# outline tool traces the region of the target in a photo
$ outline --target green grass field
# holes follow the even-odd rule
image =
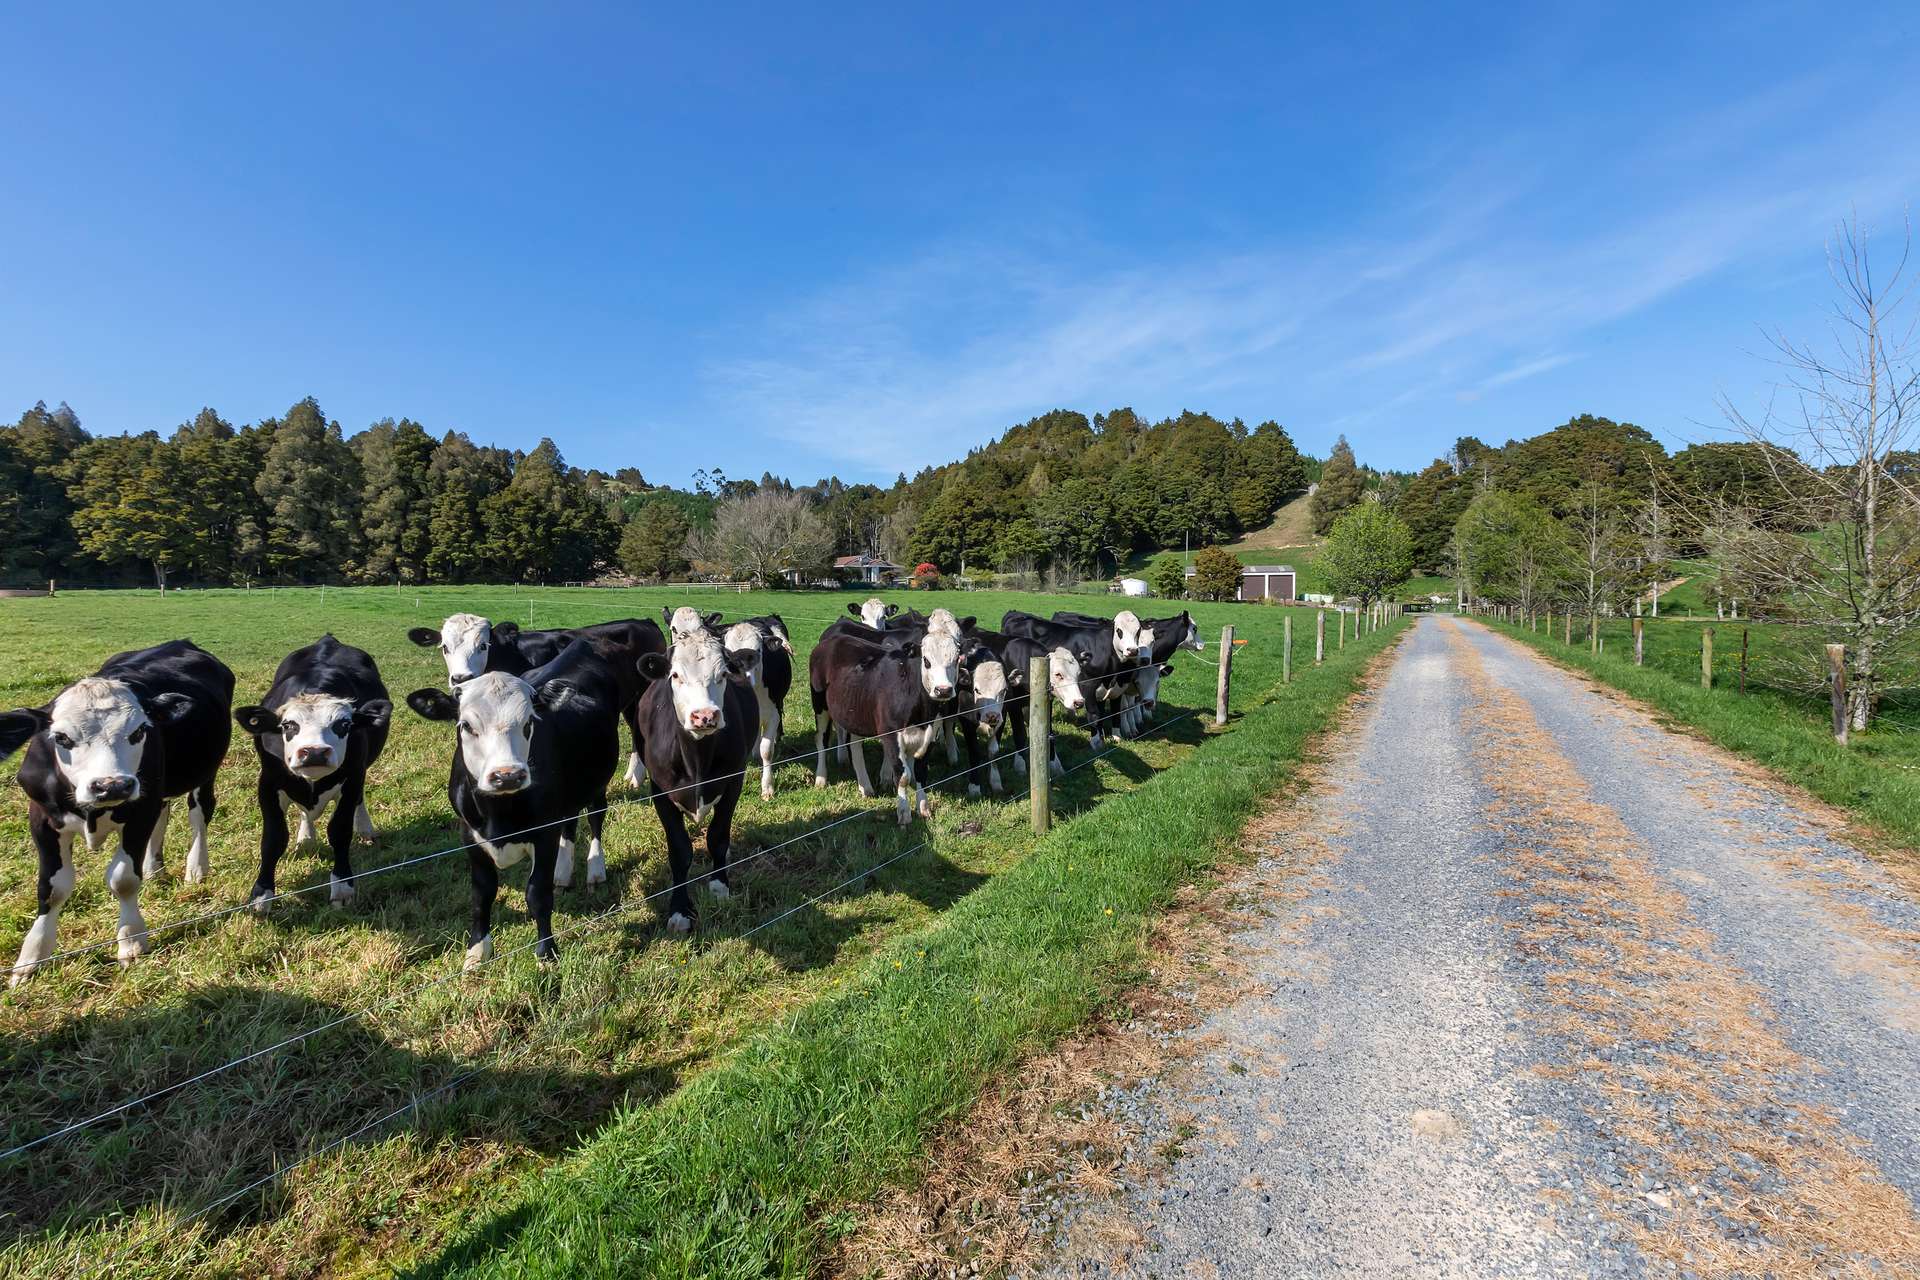
[[[281,902],[265,920],[237,914],[169,931],[166,924],[240,903],[258,865],[251,748],[238,733],[220,780],[210,879],[190,888],[177,878],[186,834],[176,822],[167,874],[149,883],[141,901],[157,947],[125,972],[102,950],[55,964],[0,1002],[0,1097],[13,1143],[330,1022],[331,1028],[0,1166],[0,1274],[74,1275],[77,1261],[121,1276],[258,1273],[263,1257],[288,1274],[350,1274],[428,1256],[493,1211],[522,1202],[545,1168],[612,1119],[642,1120],[752,1036],[846,986],[881,954],[1022,862],[1032,845],[1023,796],[971,801],[954,788],[936,789],[936,817],[904,831],[893,825],[891,797],[864,801],[838,766],[828,790],[812,790],[807,760],[782,765],[771,804],[748,792],[736,820],[736,897],[723,904],[701,897],[702,926],[690,939],[663,934],[657,905],[637,901],[667,884],[663,841],[651,808],[635,795],[608,815],[608,885],[562,891],[556,919],[562,962],[541,970],[524,951],[460,979],[468,878],[463,853],[368,877],[366,871],[457,845],[443,795],[451,738],[402,709],[368,792],[379,843],[356,851],[360,896],[339,912],[319,892]],[[658,613],[662,603],[784,614],[802,653],[850,596],[479,588],[109,593],[0,601],[0,706],[37,705],[114,651],[190,636],[236,669],[240,702],[260,696],[279,657],[327,630],[374,653],[394,697],[444,679],[437,653],[408,644],[404,630],[465,609],[539,628]],[[1054,792],[1064,831],[1191,757],[1207,734],[1193,716],[1073,772]],[[1245,706],[1277,691],[1282,609],[1196,605],[1209,636],[1229,620],[1249,642],[1236,657],[1236,698]],[[0,949],[15,950],[36,908],[23,798],[11,787],[0,811]],[[101,855],[78,854],[80,885],[62,916],[62,950],[113,936]],[[996,621],[1005,608],[1085,607],[1084,599],[969,592],[913,599]],[[1162,721],[1211,702],[1215,669],[1183,654],[1163,688]],[[532,940],[515,872],[496,914],[496,943],[504,954]],[[181,1230],[180,1221],[296,1158],[338,1141],[291,1178],[250,1191]],[[282,861],[281,891],[325,883],[326,854],[313,846]],[[790,696],[783,757],[812,746],[804,687]],[[396,1125],[350,1134],[456,1079],[460,1086]],[[1384,637],[1370,637],[1319,674],[1332,702],[1335,678]],[[860,874],[925,839],[930,845],[868,878]],[[1083,737],[1069,737],[1062,753],[1070,769],[1086,758]],[[1295,644],[1310,660],[1310,620]]]
[[[1551,635],[1499,623],[1492,624],[1697,728],[1713,740],[1775,770],[1830,803],[1852,811],[1898,843],[1920,850],[1920,690],[1904,689],[1888,699],[1870,732],[1854,734],[1845,749],[1831,741],[1829,703],[1796,686],[1810,662],[1783,627],[1748,622],[1663,619],[1644,621],[1645,667],[1633,666],[1630,619],[1604,619],[1599,627],[1605,650],[1597,659],[1588,652],[1584,620],[1574,620],[1574,645],[1566,646],[1558,619]],[[1714,631],[1713,689],[1702,688],[1702,631]],[[1747,638],[1746,693],[1739,692],[1742,632]]]

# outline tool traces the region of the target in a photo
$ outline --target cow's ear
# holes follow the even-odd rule
[[[900,612],[900,606],[890,603],[884,606],[883,616],[890,618],[893,617]]]
[[[370,699],[359,704],[354,710],[354,718],[357,725],[364,725],[370,728],[379,728],[389,723],[393,709],[391,701],[384,699]]]
[[[0,714],[0,761],[9,757],[37,733],[45,729],[50,722],[50,716],[43,710],[35,708],[21,708]]]
[[[852,616],[858,618],[862,616],[859,604],[850,601],[847,605],[847,612]]]
[[[510,643],[517,639],[520,633],[520,629],[517,623],[509,620],[492,624],[490,629],[492,639],[504,643]]]
[[[406,702],[415,713],[430,721],[449,722],[455,720],[458,714],[458,700],[445,690],[436,687],[415,690],[406,696]]]
[[[441,642],[441,634],[438,629],[423,627],[413,627],[407,633],[408,638],[415,644],[421,647],[437,647]]]
[[[670,662],[665,655],[657,653],[647,653],[640,657],[637,664],[640,674],[650,680],[658,680],[664,678],[670,671]]]
[[[703,616],[703,625],[709,629],[714,629],[720,627],[723,615],[721,611],[714,611]]]
[[[564,679],[555,679],[547,682],[536,692],[536,701],[544,711],[553,711],[560,709],[579,694],[578,688],[571,682]]]
[[[177,722],[189,714],[193,707],[193,699],[186,694],[175,692],[162,692],[151,697],[145,705],[150,717],[158,724],[169,724]]]
[[[663,604],[661,607],[661,611],[663,622],[671,629],[673,611],[671,607]]]
[[[1166,663],[1159,666],[1159,674],[1163,677],[1172,676],[1174,669],[1172,663]]]
[[[274,713],[262,706],[250,705],[234,709],[234,717],[238,725],[251,736],[256,737],[280,731],[280,721]]]
[[[1027,679],[1027,672],[1023,669],[1009,670],[1006,675],[1006,681],[1009,687],[1024,687]]]
[[[1090,666],[1093,661],[1093,654],[1088,650],[1079,650],[1075,655],[1076,659],[1083,667]]]

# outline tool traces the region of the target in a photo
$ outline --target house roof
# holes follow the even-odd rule
[[[1242,568],[1243,575],[1248,573],[1267,574],[1292,574],[1296,572],[1292,566],[1282,565],[1247,565]]]
[[[876,556],[864,554],[837,557],[833,563],[835,568],[860,568],[871,567],[885,569],[899,569],[903,567]]]

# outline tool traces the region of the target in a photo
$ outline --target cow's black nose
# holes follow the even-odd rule
[[[950,699],[954,696],[954,687],[949,684],[936,685],[932,695],[937,700],[943,701]]]
[[[297,760],[302,765],[316,765],[330,763],[331,749],[325,746],[302,747],[297,750]]]
[[[130,775],[108,775],[95,778],[90,783],[90,792],[94,799],[121,800],[132,795],[137,781]]]
[[[457,686],[466,682],[474,677],[469,674],[452,674],[449,679],[450,685]]]
[[[492,768],[487,775],[487,783],[492,790],[505,792],[518,790],[524,787],[528,779],[528,770],[522,766]]]

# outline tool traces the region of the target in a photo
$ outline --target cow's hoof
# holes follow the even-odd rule
[[[871,787],[860,787],[860,792],[863,798],[876,798],[878,793]]]
[[[931,820],[934,815],[931,801],[923,801],[919,807],[919,815],[924,819]]]
[[[33,970],[32,966],[17,966],[11,972],[8,985],[10,989],[18,988],[31,977]]]
[[[980,798],[982,794],[980,786],[976,783],[969,783],[967,794],[970,799],[976,799]]]
[[[586,883],[588,887],[605,884],[607,877],[605,865],[590,862],[587,869]]]
[[[631,788],[638,789],[643,785],[642,768],[636,763],[630,765],[624,776],[625,785]]]
[[[717,899],[726,900],[732,896],[732,892],[728,884],[718,879],[709,879],[708,888],[711,895]]]
[[[541,966],[550,966],[558,963],[558,952],[556,947],[549,947],[545,952],[536,950],[536,959]]]
[[[472,972],[490,961],[495,953],[490,934],[479,942],[470,946],[466,949],[462,972]]]
[[[159,856],[149,853],[145,858],[142,865],[142,879],[152,879],[163,874],[165,869],[164,864]]]
[[[261,917],[266,916],[269,912],[273,895],[267,891],[252,896],[247,904],[247,910],[254,915]]]
[[[197,884],[206,880],[209,873],[209,866],[205,860],[197,860],[190,858],[185,867],[184,878],[187,884]]]
[[[129,965],[150,949],[149,936],[144,929],[139,933],[120,937],[118,945],[118,961],[123,966]]]
[[[666,923],[669,932],[685,934],[690,932],[694,922],[690,917],[678,912],[673,912],[668,918]]]
[[[330,893],[330,905],[336,909],[344,908],[352,901],[356,893],[355,886],[349,881],[334,876],[331,880]]]
[[[570,869],[567,874],[563,877],[556,871],[553,882],[555,889],[570,889],[572,886],[572,875]]]
[[[774,788],[770,785],[766,785],[761,788],[761,797],[763,801],[771,801],[774,797],[775,793]]]

